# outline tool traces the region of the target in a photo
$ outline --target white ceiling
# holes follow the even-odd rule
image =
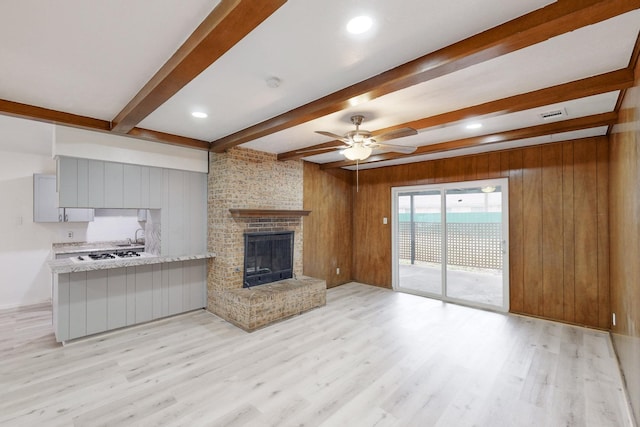
[[[344,0],[289,0],[229,51],[137,125],[143,128],[211,142],[266,120],[554,2],[546,0],[462,0],[446,2],[432,0],[374,1]],[[108,121],[113,119],[220,2],[201,0],[60,0],[53,2],[23,0],[0,3],[0,99],[7,100]],[[343,134],[353,128],[348,118],[356,113],[365,115],[364,129],[375,130],[628,67],[640,27],[640,10],[636,10],[510,53],[251,141],[241,146],[279,154],[332,140],[313,131],[322,130]],[[392,141],[397,144],[420,146],[543,124],[539,113],[560,108],[568,112],[563,120],[614,111],[619,91],[608,93],[519,112],[474,118],[483,122],[483,129],[470,132],[460,122],[421,130],[417,135]],[[606,134],[607,126],[562,134],[369,164],[360,168],[399,164],[426,159]],[[41,123],[0,116],[0,149],[16,149],[15,139],[31,140],[36,132],[42,138],[47,125]],[[366,13],[374,18],[373,30],[355,37],[344,30],[349,18]],[[337,152],[305,158],[318,163],[333,162],[344,158]],[[196,109],[209,113],[208,119],[195,119],[189,114]],[[281,86],[271,89],[265,81],[270,77],[280,78]]]

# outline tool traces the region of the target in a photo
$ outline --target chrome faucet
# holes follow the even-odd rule
[[[135,231],[134,239],[136,244],[139,243],[138,232],[141,231],[144,233],[144,229],[140,228]]]

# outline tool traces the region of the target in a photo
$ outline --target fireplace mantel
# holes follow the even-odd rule
[[[288,218],[308,216],[311,211],[307,210],[287,210],[265,209],[229,209],[231,216],[235,218]]]

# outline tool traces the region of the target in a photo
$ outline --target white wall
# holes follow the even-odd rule
[[[48,301],[51,297],[51,275],[46,262],[49,256],[52,244],[59,233],[58,224],[49,224],[33,223],[33,173],[55,173],[55,161],[49,156],[40,154],[0,151],[0,303],[0,308],[6,308],[32,304]]]

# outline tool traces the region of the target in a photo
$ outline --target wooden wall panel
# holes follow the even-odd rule
[[[598,282],[598,327],[605,329],[609,329],[611,325],[610,320],[610,305],[609,254],[610,250],[609,239],[609,211],[608,206],[609,164],[609,157],[608,155],[609,145],[607,141],[598,140],[596,144],[597,156],[596,168],[597,168],[597,239],[598,251],[597,256]]]
[[[360,190],[353,193],[353,280],[381,287],[391,288],[391,188],[397,186],[450,182],[491,177],[508,177],[510,202],[510,311],[595,327],[605,327],[610,314],[606,295],[609,289],[607,252],[609,235],[607,231],[608,213],[605,203],[608,198],[607,137],[601,137],[527,148],[360,171]],[[384,217],[389,218],[389,225],[381,224]]]
[[[542,316],[550,318],[563,318],[563,258],[557,254],[563,254],[562,214],[563,200],[562,185],[563,147],[560,143],[546,147],[542,152],[542,267],[542,293],[543,307]]]
[[[523,150],[515,150],[508,153],[509,157],[507,163],[511,165],[509,171],[509,240],[510,244],[509,255],[510,264],[509,268],[510,274],[510,309],[515,312],[524,312],[524,238],[524,230],[522,226],[524,217],[523,198]],[[493,160],[501,161],[501,155]]]
[[[574,176],[573,172],[574,156],[574,143],[563,143],[562,188],[563,193],[562,204],[562,224],[563,246],[563,319],[568,322],[575,323],[575,232],[574,209]]]
[[[328,288],[350,281],[353,275],[351,270],[352,260],[352,249],[351,245],[352,227],[351,215],[352,203],[352,177],[350,172],[342,170],[321,171],[316,164],[304,162],[304,196],[303,205],[305,210],[312,210],[311,214],[303,219],[303,271],[305,275],[326,280]],[[336,268],[340,268],[340,274],[336,274]]]
[[[597,215],[596,144],[594,140],[576,142],[574,148],[574,197],[575,205],[574,209],[575,227],[575,279],[576,323],[598,326],[598,316],[597,251]]]
[[[542,258],[542,188],[541,151],[538,147],[523,149],[523,216],[522,223],[524,244],[523,249],[524,261],[523,270],[524,304],[523,311],[538,316],[543,316],[543,300],[542,273],[543,269]]]

